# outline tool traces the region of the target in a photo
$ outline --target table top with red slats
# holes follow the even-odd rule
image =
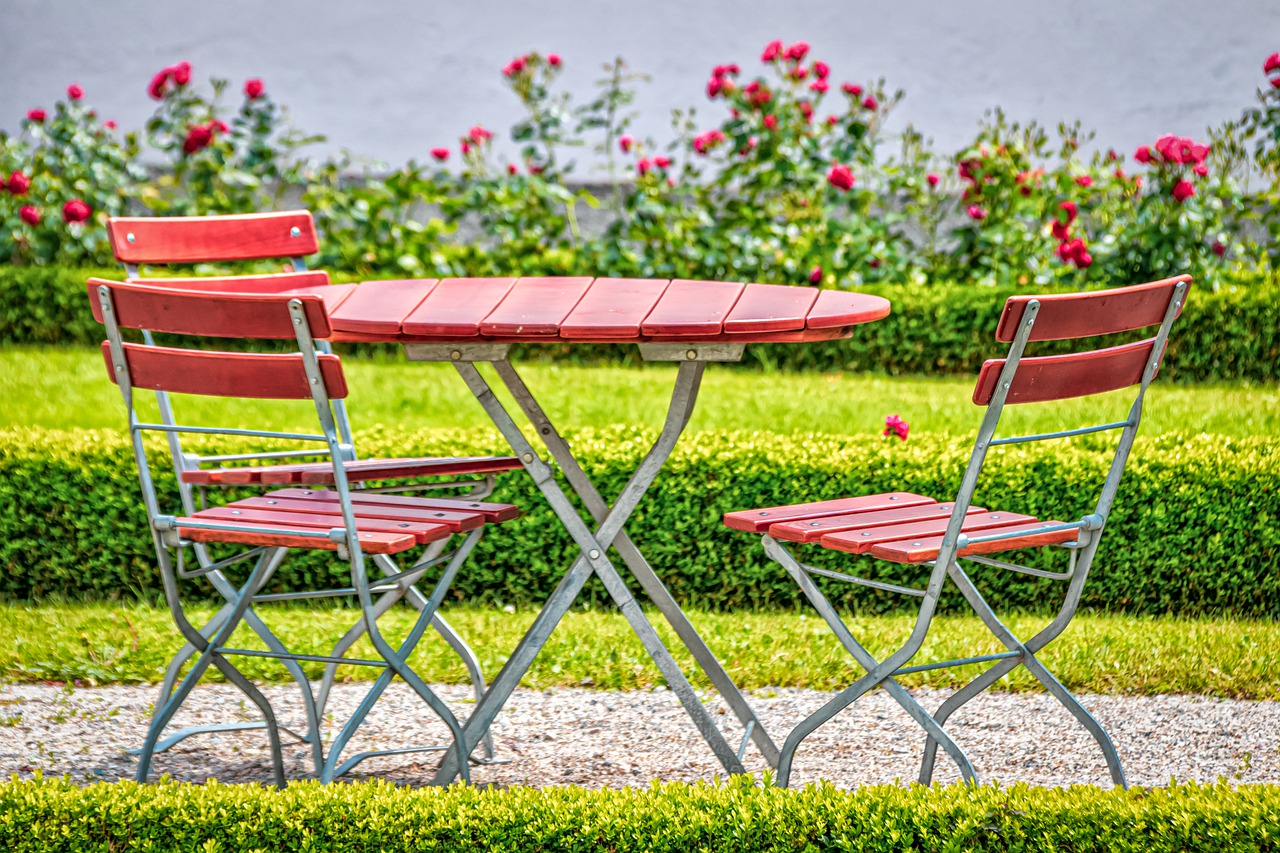
[[[851,335],[853,326],[887,317],[890,303],[881,297],[849,291],[823,291],[805,286],[680,280],[573,277],[527,277],[523,278],[459,278],[362,282],[330,316],[335,340],[419,343],[543,342],[656,343],[709,342],[739,343],[830,340]]]

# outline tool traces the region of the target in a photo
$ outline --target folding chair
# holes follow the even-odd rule
[[[175,291],[192,290],[231,293],[281,293],[322,297],[331,309],[352,292],[354,285],[330,286],[326,272],[304,272],[301,257],[318,249],[310,214],[304,211],[243,216],[111,220],[109,231],[115,251],[133,280]],[[477,501],[492,492],[495,473],[521,467],[512,457],[362,460],[346,465],[347,480],[360,489],[359,500],[400,506],[462,529],[508,520],[519,514],[514,506]],[[196,489],[204,506],[208,489],[252,485],[297,485],[305,488],[281,491],[261,499],[276,503],[286,499],[295,510],[301,501],[332,497],[332,493],[306,488],[335,482],[331,463],[205,468],[251,460],[287,462],[290,457],[328,455],[328,450],[202,456],[184,451],[178,431],[168,430],[167,436],[185,512],[194,513]],[[191,278],[138,279],[138,264],[254,260],[292,256],[294,271],[282,274]],[[324,774],[318,728],[339,664],[329,662],[316,697],[298,662],[285,658],[282,662],[302,688],[310,732],[299,738],[310,743],[318,773]],[[235,589],[198,541],[192,548],[202,572],[228,602],[202,630],[203,636],[212,637],[232,613]],[[437,612],[430,623],[458,653],[468,670],[477,700],[484,694],[485,684],[476,654]],[[182,667],[198,649],[189,642],[174,658],[167,669],[155,713],[157,718],[175,689]],[[461,486],[463,500],[375,498],[375,494]],[[429,599],[412,584],[402,584],[378,601],[378,616],[403,597],[422,612]],[[196,733],[264,727],[262,722],[189,727],[173,734],[155,747],[159,752]],[[285,649],[250,607],[243,619],[274,652]],[[349,448],[353,446],[343,399],[330,400],[340,439]],[[364,632],[362,619],[337,643],[330,656],[338,660]],[[175,425],[169,393],[157,389],[161,425]],[[370,481],[448,477],[447,481],[369,488]],[[369,754],[362,752],[331,773],[338,776]],[[483,761],[493,761],[492,738],[485,737]],[[374,561],[383,572],[394,573],[393,563],[376,557]],[[327,341],[314,340],[318,354],[331,353]],[[434,559],[447,543],[441,539],[431,545]],[[150,329],[142,331],[147,345],[154,344]],[[250,336],[248,326],[238,336]],[[99,297],[91,292],[96,310]]]
[[[1153,283],[1096,292],[1009,298],[995,332],[997,340],[1011,343],[1007,357],[983,363],[973,396],[974,403],[988,407],[958,493],[950,502],[899,492],[729,513],[723,520],[729,528],[761,534],[766,554],[784,566],[865,674],[792,729],[782,749],[778,769],[778,784],[787,785],[796,751],[803,739],[873,688],[881,685],[927,732],[920,782],[930,783],[938,744],[943,746],[967,781],[977,781],[972,764],[943,726],[953,712],[1021,664],[1089,731],[1101,748],[1114,784],[1127,787],[1119,757],[1104,729],[1036,657],[1036,653],[1061,634],[1075,613],[1138,428],[1147,387],[1157,372],[1172,325],[1184,304],[1191,277],[1182,276]],[[974,495],[987,454],[992,447],[1110,431],[1121,430],[1117,448],[1095,504],[1076,521],[1068,523],[973,506]],[[908,641],[883,660],[876,660],[855,638],[813,580],[816,575],[922,599]],[[1029,640],[1020,640],[1002,623],[962,566],[961,562],[1068,582],[1064,602],[1052,622]],[[1126,420],[1041,434],[995,438],[996,429],[1005,405],[1054,401],[1134,387],[1139,388]],[[1007,652],[908,666],[923,644],[947,576]],[[801,563],[791,551],[801,543],[930,569],[924,588],[905,587]],[[990,664],[989,668],[949,697],[933,715],[926,712],[895,679],[902,674],[968,664]],[[1131,331],[1158,325],[1155,336],[1122,346],[1056,355],[1023,358],[1030,341],[1070,340]],[[1045,545],[1067,550],[1066,569],[1053,571],[982,556]]]

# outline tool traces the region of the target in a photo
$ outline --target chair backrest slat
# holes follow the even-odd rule
[[[312,335],[317,338],[327,338],[331,332],[322,297],[315,295],[251,294],[186,290],[91,278],[87,285],[94,318],[103,323],[102,310],[97,291],[102,285],[110,288],[117,322],[121,327],[159,332],[214,337],[266,339],[294,339],[297,332],[288,309],[290,298],[301,301]]]
[[[1040,402],[1098,394],[1140,384],[1155,342],[1154,338],[1127,345],[1064,355],[1024,358],[1019,362],[1005,402],[1011,404]],[[987,406],[991,401],[1007,359],[995,359],[984,362],[973,395],[973,403]]]
[[[1072,339],[1131,331],[1161,324],[1177,284],[1191,281],[1191,277],[1185,275],[1152,283],[1116,289],[1065,294],[1049,294],[1037,296],[1014,296],[1007,300],[997,327],[996,339],[1003,342],[1012,342],[1028,302],[1035,300],[1041,304],[1028,340],[1037,341]]]
[[[274,354],[208,352],[124,343],[123,348],[130,383],[135,388],[207,396],[273,399],[312,399],[312,392],[301,353]],[[329,397],[336,399],[344,398],[348,392],[340,361],[335,355],[317,355],[324,385]],[[118,384],[118,377],[113,368],[110,343],[105,341],[101,346],[109,376]]]
[[[331,284],[328,272],[321,270],[250,275],[194,277],[148,277],[130,278],[129,283],[145,285],[150,287],[211,292],[254,293],[266,294],[287,292],[309,288],[324,287]]]
[[[108,233],[115,258],[126,264],[162,264],[240,261],[303,256],[316,253],[320,247],[310,211],[285,211],[255,214],[197,217],[119,217],[108,220]]]

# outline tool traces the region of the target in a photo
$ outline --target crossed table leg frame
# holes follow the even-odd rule
[[[748,741],[754,742],[770,766],[777,766],[779,752],[752,709],[623,528],[663,466],[691,416],[707,361],[740,359],[742,345],[641,346],[646,360],[680,360],[668,413],[659,437],[610,508],[507,359],[507,346],[492,344],[458,345],[409,344],[406,348],[410,360],[450,361],[524,465],[555,514],[581,551],[464,725],[462,754],[470,754],[488,733],[491,724],[592,573],[600,579],[725,770],[732,774],[745,773],[742,760]],[[606,552],[613,547],[746,728],[737,751],[728,743],[631,593]],[[549,467],[538,455],[477,368],[475,362],[491,363],[598,526],[594,531],[581,518]],[[458,773],[457,751],[446,751],[434,782],[448,784]]]

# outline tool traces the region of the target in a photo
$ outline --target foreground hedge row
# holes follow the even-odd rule
[[[757,537],[724,530],[719,519],[725,511],[877,491],[906,490],[942,497],[955,493],[970,440],[914,435],[909,443],[876,444],[827,436],[785,437],[743,432],[711,432],[686,435],[628,528],[681,602],[706,609],[792,607],[800,594],[785,573],[764,558]],[[1164,436],[1138,442],[1083,602],[1089,607],[1141,613],[1280,615],[1280,453],[1272,440]],[[14,600],[45,597],[158,597],[160,588],[130,452],[118,433],[0,430],[0,595]],[[499,498],[524,506],[528,515],[489,532],[453,588],[475,604],[540,604],[576,552],[527,477],[515,472],[500,481]],[[1005,448],[992,456],[979,503],[1048,517],[1074,519],[1092,509],[1093,484],[1100,483],[1111,454],[1096,441],[1077,439],[1042,457],[1025,448]],[[647,432],[620,428],[570,434],[575,450],[605,495],[616,495],[653,437]],[[422,434],[373,430],[357,437],[364,455],[502,452],[497,435],[478,431]],[[979,576],[993,599],[1005,605],[1040,611],[1056,606],[1058,584],[997,570],[981,570]],[[346,565],[314,555],[300,555],[287,562],[273,581],[281,588],[342,578]],[[897,609],[907,602],[896,596],[832,582],[832,597],[871,612]],[[884,580],[914,585],[921,581],[918,569],[868,561],[859,568]],[[854,559],[809,549],[805,559],[835,558],[846,568]],[[607,600],[593,580],[587,601]],[[168,465],[157,446],[156,465]]]
[[[1026,288],[939,284],[927,287],[878,286],[865,289],[891,299],[893,315],[859,330],[852,339],[811,345],[770,345],[749,347],[744,363],[821,371],[872,370],[893,374],[973,373],[984,360],[1004,352],[993,339],[1002,301]],[[1164,378],[1176,381],[1275,381],[1280,378],[1280,282],[1262,279],[1224,285],[1218,292],[1198,281],[1162,368]],[[119,270],[95,271],[77,269],[0,267],[0,343],[86,344],[102,341],[102,330],[89,313],[84,281],[92,274],[119,277]],[[598,357],[605,348],[541,346],[529,348],[536,354],[573,358]],[[635,357],[635,348],[625,347],[621,355]],[[569,265],[561,273],[581,274]],[[1052,352],[1052,344],[1036,351]]]
[[[795,791],[754,787],[747,778],[720,785],[665,784],[647,790],[589,791],[578,788],[479,790],[475,788],[406,789],[379,782],[326,786],[301,782],[281,792],[249,786],[105,783],[79,788],[63,780],[0,783],[0,844],[11,853],[30,851],[289,851],[501,850],[507,853],[570,851],[736,851],[1011,851],[1240,851],[1272,851],[1280,847],[1280,788],[1184,785],[1126,792],[1084,787],[1065,789],[974,787],[866,787],[849,793],[824,786]]]

